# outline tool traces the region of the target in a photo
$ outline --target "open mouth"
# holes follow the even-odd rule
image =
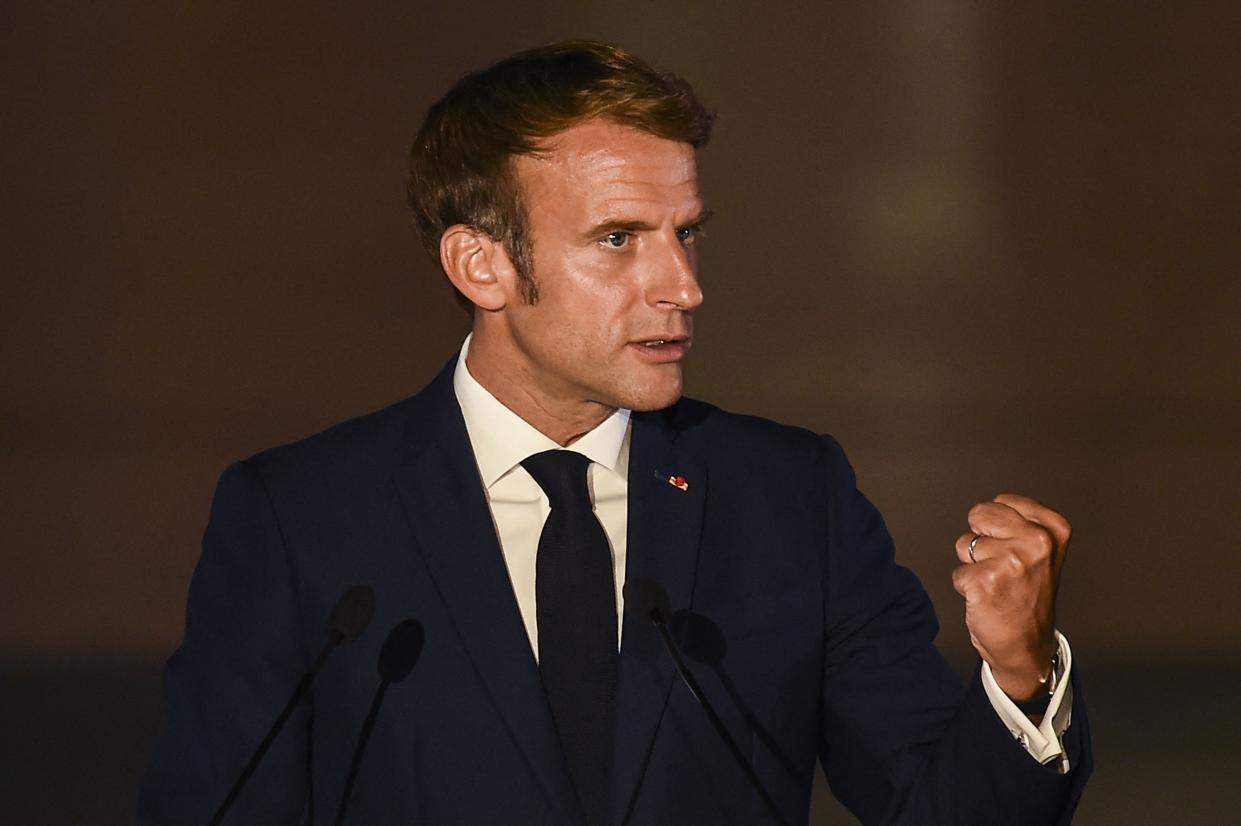
[[[662,363],[680,361],[687,353],[690,346],[690,339],[686,336],[679,337],[657,338],[635,341],[631,345],[653,363]]]
[[[678,337],[660,338],[634,342],[640,346],[648,348],[657,348],[678,345],[688,345],[688,337],[682,336]]]

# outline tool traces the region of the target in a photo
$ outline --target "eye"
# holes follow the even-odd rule
[[[630,242],[632,238],[632,234],[626,231],[614,231],[609,233],[600,240],[600,244],[608,248],[619,249],[626,247]]]
[[[692,245],[703,233],[700,225],[696,224],[680,228],[676,231],[676,235],[679,241],[684,245]]]

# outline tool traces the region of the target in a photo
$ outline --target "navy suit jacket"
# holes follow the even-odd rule
[[[189,595],[185,638],[165,670],[165,725],[140,796],[140,824],[202,824],[208,819],[323,641],[323,622],[347,584],[373,585],[379,604],[369,631],[332,657],[234,808],[229,824],[332,823],[354,745],[378,681],[375,663],[386,631],[407,616],[425,626],[426,646],[410,678],[389,690],[351,798],[349,822],[360,824],[578,824],[582,821],[452,388],[452,363],[422,393],[404,402],[238,464],[221,477]],[[701,685],[790,823],[805,823],[816,757],[821,760],[834,794],[865,823],[1047,824],[1068,822],[1091,764],[1080,686],[1066,740],[1074,769],[1065,776],[1039,765],[1008,735],[977,680],[965,691],[931,643],[937,628],[932,606],[914,576],[893,562],[892,542],[877,511],[855,488],[853,473],[834,439],[684,400],[664,411],[632,415],[627,576],[653,578],[666,588]],[[614,824],[751,824],[768,822],[762,805],[682,684],[650,626],[627,616],[623,624],[610,807]],[[667,483],[672,474],[686,478],[686,491]]]

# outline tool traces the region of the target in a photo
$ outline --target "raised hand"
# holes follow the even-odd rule
[[[969,531],[956,540],[956,553],[962,564],[953,571],[953,585],[966,601],[966,623],[973,646],[990,666],[996,682],[1009,697],[1020,703],[1035,696],[1048,676],[1057,645],[1054,635],[1055,598],[1072,527],[1064,517],[1031,498],[1013,494],[1000,494],[991,501],[977,504],[968,513]]]

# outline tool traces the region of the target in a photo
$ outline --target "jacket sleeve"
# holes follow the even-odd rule
[[[930,600],[914,575],[894,562],[893,543],[877,510],[856,488],[855,477],[838,443],[824,436],[829,526],[827,556],[823,569],[825,646],[820,754],[827,778],[835,796],[865,824],[1012,824],[1068,824],[1090,767],[1088,732],[1080,688],[1076,682],[1072,724],[1064,736],[1073,769],[1066,776],[1036,762],[1011,736],[988,701],[977,673],[967,691],[932,643],[939,627]]]
[[[247,461],[229,468],[218,483],[200,558],[190,585],[184,641],[168,661],[164,675],[164,719],[153,757],[140,791],[137,822],[142,826],[207,823],[310,664],[297,609],[297,581],[269,495],[257,469]],[[229,823],[293,824],[310,821],[308,789],[310,710],[303,700],[230,810]]]

